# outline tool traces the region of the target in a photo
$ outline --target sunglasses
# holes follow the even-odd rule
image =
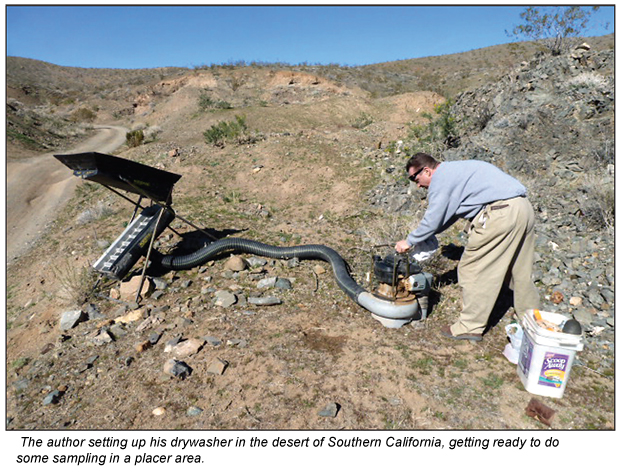
[[[412,182],[416,182],[417,178],[418,175],[423,171],[425,167],[423,167],[420,169],[412,175],[408,176],[408,179]]]

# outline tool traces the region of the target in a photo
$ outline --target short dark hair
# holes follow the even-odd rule
[[[432,157],[432,156],[425,153],[417,153],[408,159],[405,169],[407,173],[411,167],[418,169],[426,167],[433,169],[435,169],[439,163],[439,162]]]

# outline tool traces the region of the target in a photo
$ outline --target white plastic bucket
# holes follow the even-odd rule
[[[583,335],[575,335],[547,329],[540,326],[536,321],[533,310],[528,310],[523,317],[522,323],[523,335],[517,368],[517,372],[526,390],[533,394],[557,398],[562,397],[567,384],[576,352],[583,350]],[[539,311],[542,319],[555,325],[560,328],[570,318],[554,313]]]

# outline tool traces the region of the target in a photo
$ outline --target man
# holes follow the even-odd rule
[[[460,340],[481,341],[490,315],[505,280],[509,278],[510,286],[514,292],[514,309],[521,316],[527,309],[538,308],[540,302],[538,293],[531,279],[534,253],[534,212],[526,196],[526,188],[518,181],[490,163],[472,160],[439,163],[432,156],[419,152],[410,158],[405,167],[410,181],[417,183],[418,187],[428,188],[428,207],[418,227],[403,240],[396,243],[396,252],[403,253],[432,236],[445,230],[460,218],[468,219],[468,241],[458,266],[458,280],[463,292],[463,308],[459,318],[453,325],[442,328],[441,335]]]

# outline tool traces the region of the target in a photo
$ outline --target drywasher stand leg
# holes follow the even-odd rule
[[[149,263],[150,256],[155,240],[157,233],[158,226],[162,216],[166,209],[167,208],[161,208],[151,238],[145,259],[144,265],[142,271],[140,284],[137,291],[135,303],[139,303],[141,293],[146,277],[146,270]]]

